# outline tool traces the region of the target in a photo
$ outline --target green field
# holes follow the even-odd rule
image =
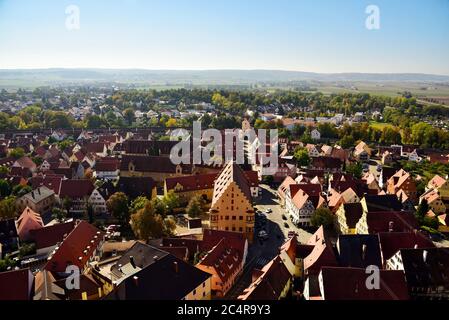
[[[393,128],[395,127],[391,124],[387,123],[383,123],[372,121],[369,123],[371,127],[375,129],[382,130],[387,127]]]

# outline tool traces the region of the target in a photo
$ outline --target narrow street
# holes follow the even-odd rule
[[[259,241],[258,235],[260,228],[255,229],[254,243],[249,246],[247,261],[243,271],[233,287],[228,293],[225,299],[230,300],[236,299],[251,283],[253,270],[262,268],[278,254],[280,246],[287,240],[289,231],[295,231],[298,235],[298,239],[300,243],[306,243],[312,235],[304,230],[296,227],[290,220],[284,220],[282,216],[285,214],[284,209],[279,204],[277,197],[277,192],[268,186],[261,184],[262,195],[258,200],[255,209],[264,213],[267,217],[267,221],[264,229],[268,234],[268,239],[264,241]],[[267,209],[273,210],[270,214],[265,213]],[[287,222],[288,227],[284,226]]]

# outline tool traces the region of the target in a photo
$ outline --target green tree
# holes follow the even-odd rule
[[[19,147],[14,149],[9,152],[9,157],[11,157],[15,159],[18,159],[24,156],[25,154],[25,152],[23,148],[22,148]]]
[[[346,173],[350,174],[355,178],[359,179],[362,177],[363,173],[363,168],[361,163],[357,162],[358,163],[353,163],[347,166],[346,169]]]
[[[173,190],[171,190],[163,197],[162,201],[166,207],[169,213],[172,213],[175,209],[180,208],[181,204],[179,197]]]
[[[298,166],[302,167],[306,167],[310,165],[311,161],[311,159],[309,155],[307,150],[304,148],[298,148],[294,153],[294,157],[297,162]]]
[[[125,193],[120,192],[116,192],[118,193],[113,194],[108,200],[106,204],[108,209],[116,219],[118,219],[121,223],[126,224],[129,222],[129,215],[128,198]]]
[[[334,224],[334,215],[329,209],[325,208],[320,208],[315,211],[311,219],[311,222],[313,226],[318,227],[322,226],[327,229],[331,229]]]
[[[140,210],[141,209],[145,208],[145,207],[149,200],[145,197],[143,196],[139,196],[141,197],[138,197],[131,202],[130,209],[130,213],[133,214]]]
[[[415,214],[416,217],[420,225],[424,225],[424,221],[430,209],[428,202],[426,199],[423,199],[419,205]]]
[[[173,224],[169,219],[165,219],[160,215],[156,214],[151,202],[147,202],[144,208],[141,209],[132,215],[131,216],[131,227],[136,237],[141,240],[146,241],[152,238],[160,238],[164,236],[169,236],[173,231],[175,226]]]
[[[196,218],[200,217],[203,212],[203,198],[200,196],[195,196],[191,198],[186,209],[186,212],[190,218]]]
[[[0,198],[4,198],[10,195],[12,190],[10,185],[6,180],[2,179],[0,179]]]
[[[123,116],[127,122],[130,127],[134,121],[135,117],[135,113],[134,109],[130,108],[128,108],[123,111]]]
[[[52,212],[52,218],[56,220],[60,223],[63,223],[67,217],[67,212],[64,210],[60,208],[56,207],[54,207],[51,212]]]
[[[15,186],[14,186],[12,190],[12,194],[18,197],[19,198],[32,191],[32,188],[29,186],[17,185]]]
[[[16,215],[16,204],[17,198],[14,196],[10,196],[0,201],[0,219],[10,219],[15,217]]]

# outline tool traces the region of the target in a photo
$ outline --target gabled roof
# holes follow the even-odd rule
[[[287,284],[291,278],[291,274],[283,262],[280,256],[278,255],[270,262],[260,270],[260,276],[244,291],[242,295],[237,298],[240,300],[246,300],[269,301],[278,300],[285,289]]]
[[[289,188],[291,184],[292,185],[296,184],[295,180],[292,177],[288,176],[287,176],[278,189],[278,193],[281,197],[285,197],[286,192]]]
[[[322,295],[325,300],[399,300],[409,300],[408,290],[404,275],[402,271],[384,270],[380,270],[380,290],[371,290],[365,285],[367,277],[366,269],[348,268],[323,267],[321,274],[323,279],[322,286]]]
[[[54,191],[50,189],[45,186],[42,186],[24,195],[23,198],[25,198],[29,201],[34,203],[38,203],[45,199],[46,199],[54,195],[55,193]]]
[[[362,203],[348,203],[343,205],[346,219],[346,223],[348,227],[348,228],[352,229],[356,228],[356,226],[363,214],[363,208],[361,204]]]
[[[234,161],[230,161],[223,169],[216,180],[214,186],[214,191],[212,203],[213,208],[215,204],[227,190],[228,186],[233,182],[238,186],[240,190],[245,196],[250,203],[252,202],[252,196],[249,183],[243,171]]]
[[[399,201],[396,195],[365,195],[364,199],[365,199],[367,206],[368,212],[385,211],[399,211],[402,209],[402,205]]]
[[[412,232],[418,228],[418,224],[416,219],[414,215],[410,212],[398,211],[387,211],[383,212],[367,212],[367,220],[368,230],[370,234],[375,234],[381,232],[387,232],[391,231],[398,232]]]
[[[76,223],[72,222],[62,223],[44,227],[39,229],[33,230],[30,233],[30,238],[36,245],[36,249],[48,248],[49,247],[54,246],[63,241],[70,233],[73,229]]]
[[[313,246],[313,250],[304,260],[304,269],[310,274],[318,274],[322,266],[337,266],[337,262],[331,243],[325,238],[324,229],[323,227],[320,227],[312,237],[311,237],[306,245]]]
[[[62,199],[66,197],[74,199],[86,197],[90,196],[94,189],[94,185],[93,185],[91,180],[62,180],[59,192],[59,197]]]
[[[402,249],[413,248],[429,248],[435,246],[431,240],[421,232],[415,231],[417,232],[382,232],[378,234],[379,241],[383,259],[385,261],[389,259],[396,254],[398,250]]]
[[[80,221],[65,239],[48,261],[44,268],[45,270],[58,273],[65,272],[67,265],[75,265],[82,269],[94,253],[102,240],[103,242],[103,233],[96,228],[85,221]]]
[[[178,177],[170,177],[165,180],[167,190],[173,190],[179,184],[182,188],[181,192],[185,192],[192,191],[207,189],[213,189],[214,184],[217,174],[213,173],[214,174],[200,174]]]
[[[150,177],[120,177],[120,178],[117,184],[117,190],[126,194],[130,199],[136,198],[140,196],[144,196],[148,198],[151,198],[153,190],[157,185],[155,181]]]
[[[437,189],[442,187],[447,181],[447,180],[438,175],[434,175],[436,176],[434,177],[429,181],[428,186],[430,188],[435,188]]]
[[[211,277],[208,273],[204,272],[168,253],[159,259],[133,274],[133,276],[128,277],[118,285],[118,287],[105,298],[111,300],[181,300],[188,294],[197,288]]]
[[[401,249],[400,251],[406,279],[410,288],[434,288],[443,287],[445,291],[449,290],[449,248],[421,248],[419,249]]]
[[[39,176],[35,176],[30,180],[32,188],[35,189],[40,188],[38,187],[44,186],[56,193],[58,193],[60,189],[61,182],[63,178],[63,176],[59,175],[43,175]]]
[[[373,265],[382,268],[381,254],[377,235],[340,235],[337,242],[338,256],[338,262],[341,267],[364,268]]]
[[[26,156],[23,157],[15,161],[15,165],[23,168],[27,168],[32,170],[36,168],[36,164],[34,163],[32,159]]]
[[[33,210],[28,207],[26,207],[20,216],[17,221],[17,228],[18,234],[21,240],[28,240],[29,236],[29,232],[32,230],[43,228],[44,224],[41,217],[39,213],[34,212]]]
[[[121,164],[120,169],[122,171],[129,171],[130,164],[134,164],[135,171],[140,172],[152,172],[171,173],[175,173],[177,166],[173,163],[169,157],[159,156],[141,156],[123,155]],[[181,165],[183,175],[184,174],[191,173],[191,165]]]

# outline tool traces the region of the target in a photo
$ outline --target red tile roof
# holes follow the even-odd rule
[[[75,227],[48,261],[45,266],[45,270],[58,273],[61,272],[65,272],[67,265],[76,265],[82,270],[86,264],[95,252],[100,243],[103,241],[104,234],[96,228],[85,221],[80,221]]]
[[[328,267],[323,267],[322,272],[323,283],[322,288],[322,293],[324,300],[383,300],[409,300],[408,289],[403,271],[389,270],[380,270],[380,290],[369,290],[366,285],[367,274],[365,269]]]
[[[52,190],[56,193],[59,193],[61,183],[63,176],[61,175],[46,175],[42,176],[36,176],[31,179],[31,184],[33,189],[36,189],[42,186],[44,186]]]
[[[367,212],[367,218],[368,232],[371,234],[375,234],[381,232],[389,232],[391,227],[394,232],[411,232],[418,228],[418,224],[415,217],[412,213],[408,212],[398,211],[387,211],[383,212]]]
[[[0,301],[6,301],[4,300],[15,301],[22,301],[31,300],[31,298],[34,293],[33,287],[34,283],[34,278],[29,269],[22,269],[18,270],[5,272],[0,273]]]
[[[382,255],[384,262],[392,257],[396,254],[398,250],[402,249],[415,248],[415,246],[418,248],[429,248],[434,247],[433,242],[426,236],[420,232],[382,232],[378,234]]]
[[[211,174],[201,174],[179,177],[166,178],[166,182],[167,190],[173,190],[179,183],[183,188],[182,192],[198,190],[209,189],[213,189],[215,180],[218,174],[215,173]]]
[[[94,186],[91,180],[62,180],[59,192],[59,196],[61,199],[67,197],[72,199],[76,199],[90,196],[94,189]]]
[[[39,229],[30,231],[30,236],[31,240],[35,242],[36,246],[36,249],[39,249],[51,247],[63,241],[65,237],[73,230],[76,223],[72,222],[57,224]]]

